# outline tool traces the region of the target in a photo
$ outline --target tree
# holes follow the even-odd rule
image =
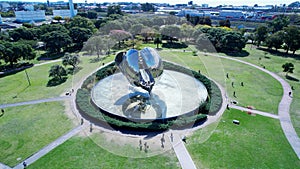
[[[300,49],[300,33],[299,29],[295,26],[288,26],[283,29],[284,31],[283,36],[284,34],[283,40],[286,46],[285,45],[286,51],[287,54],[290,49],[293,53],[294,54],[296,50]]]
[[[110,54],[110,50],[116,43],[117,42],[108,35],[104,35],[106,36],[102,36],[103,44],[103,49],[106,54]]]
[[[87,16],[87,18],[92,19],[97,19],[97,12],[93,11],[88,11]]]
[[[153,25],[161,26],[165,24],[165,22],[163,18],[159,17],[155,17],[152,19]]]
[[[186,24],[182,24],[180,28],[181,32],[181,37],[185,39],[185,41],[186,41],[191,38],[194,31],[194,30],[193,26]]]
[[[286,76],[288,76],[288,73],[293,73],[294,67],[295,66],[291,63],[286,63],[282,65],[283,71],[284,72],[286,72]]]
[[[132,26],[129,31],[133,36],[140,34],[141,34],[141,32],[144,27],[142,24],[136,24],[132,25]]]
[[[143,3],[145,4],[141,4],[141,9],[145,12],[154,12],[155,10],[154,6],[152,5],[154,4],[147,3]]]
[[[120,23],[119,21],[111,21],[109,22],[108,22],[99,29],[99,34],[104,35],[106,35],[110,33],[110,31],[115,30],[123,30],[123,28]]]
[[[282,15],[280,15],[278,16],[270,22],[267,22],[267,24],[271,32],[274,33],[279,31],[283,29],[283,28],[288,26],[290,22],[290,20],[288,16]]]
[[[96,52],[98,60],[100,58],[101,52],[103,49],[104,48],[102,38],[101,36],[94,36],[89,39],[88,40],[85,44],[83,48],[84,51],[88,51],[92,54],[94,52]]]
[[[65,66],[70,65],[73,67],[73,71],[76,67],[80,62],[79,56],[80,55],[76,54],[65,53],[64,57],[62,59],[62,64]]]
[[[161,30],[161,34],[166,37],[167,40],[171,40],[170,41],[172,44],[172,40],[176,37],[179,38],[181,36],[180,33],[180,28],[178,26],[172,25],[168,25],[164,26]]]
[[[53,19],[59,22],[64,19],[61,17],[63,16],[54,16]]]
[[[67,76],[67,73],[65,69],[60,65],[55,65],[51,66],[51,67],[49,71],[49,77],[53,77],[55,79],[63,80],[63,77]]]
[[[54,52],[59,53],[61,52],[61,48],[65,48],[66,47],[72,43],[72,39],[71,38],[67,33],[59,31],[55,31],[47,33],[41,37],[41,40],[46,43],[46,48],[50,51],[48,52],[56,53]]]
[[[283,31],[279,31],[277,32],[273,34],[272,34],[266,38],[265,42],[268,48],[271,49],[274,47],[276,51],[280,48],[282,47],[283,43],[284,36],[284,32]]]
[[[258,48],[263,40],[264,42],[267,36],[268,30],[268,28],[266,26],[259,26],[256,31],[255,34],[256,32],[256,39],[255,37],[257,44]]]
[[[108,6],[107,11],[107,17],[111,17],[109,16],[113,14],[123,15],[123,13],[122,13],[120,5],[111,5],[113,6]]]
[[[68,29],[67,28],[60,24],[45,24],[40,26],[40,31],[42,32],[39,32],[43,35],[50,32],[56,31],[65,32],[63,33],[68,33]]]
[[[205,16],[203,19],[203,24],[206,25],[211,26],[212,22],[210,17],[209,16]],[[230,28],[230,25],[229,26]]]
[[[224,20],[220,20],[219,22],[219,26],[223,27],[227,27],[230,28],[231,26],[230,20],[228,19]]]
[[[97,56],[98,60],[99,58],[102,53],[103,49],[105,53],[109,53],[110,49],[115,45],[115,40],[111,38],[112,37],[105,35],[107,36],[103,36],[97,35],[99,36],[94,36],[89,39],[86,43],[83,49],[83,50],[92,52],[96,52]]]
[[[141,30],[141,34],[143,37],[145,42],[148,42],[148,38],[151,38],[153,41],[153,39],[155,36],[157,31],[152,28],[146,27]]]
[[[154,45],[155,44],[158,46],[156,48],[158,49],[159,48],[159,44],[163,44],[162,43],[161,37],[157,36],[154,41]]]
[[[232,31],[227,31],[224,36],[223,35],[220,42],[222,43],[222,51],[227,52],[232,52],[236,51],[240,52],[245,46],[246,45],[246,41],[244,37],[238,32]]]
[[[79,49],[81,49],[83,47],[83,43],[89,39],[92,35],[92,33],[89,29],[77,27],[73,27],[72,29],[71,27],[69,34],[72,39],[73,43],[75,43],[75,46]]]
[[[110,34],[110,38],[111,37],[117,41],[118,41],[118,47],[121,48],[121,41],[125,41],[123,40],[127,39],[131,37],[131,34],[129,32],[122,30],[111,30],[109,36]]]
[[[19,60],[23,59],[26,60],[30,60],[34,59],[36,55],[30,45],[17,42],[11,43],[13,42],[3,42],[2,45],[1,49],[0,47],[0,52],[3,58],[6,63],[10,63],[10,65],[12,68],[15,62],[16,64]]]
[[[71,19],[71,20],[66,27],[69,29],[73,28],[74,27],[78,27],[88,29],[92,32],[94,32],[95,26],[94,24],[90,19],[79,16],[75,16],[75,17]]]
[[[10,31],[9,32],[10,37],[14,40],[12,41],[16,41],[15,42],[21,39],[28,40],[32,40],[34,39],[34,35],[31,30],[25,27],[19,27],[21,28],[17,28]]]

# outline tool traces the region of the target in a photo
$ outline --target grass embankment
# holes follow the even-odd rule
[[[1,151],[0,156],[0,162],[8,165],[12,167],[21,162],[25,159],[53,141],[68,131],[73,127],[72,123],[64,113],[64,108],[63,103],[57,102],[44,103],[33,105],[22,106],[10,108],[6,108],[4,115],[0,119],[0,147]]]
[[[200,168],[273,168],[271,169],[280,168],[297,168],[300,164],[300,162],[290,146],[283,133],[280,126],[279,120],[269,118],[257,115],[258,116],[251,116],[246,113],[231,109],[230,111],[226,111],[220,121],[217,127],[213,132],[211,136],[208,140],[201,140],[205,136],[206,128],[196,131],[191,137],[187,138],[187,148],[196,164]],[[236,125],[232,123],[233,118],[240,121],[240,125]]]
[[[252,106],[259,110],[277,114],[278,105],[282,95],[282,89],[279,82],[277,81],[269,75],[257,69],[247,65],[240,63],[224,59],[219,58],[212,56],[207,56],[203,55],[193,56],[192,52],[174,51],[169,51],[165,50],[160,52],[161,56],[165,59],[188,67],[196,71],[200,70],[204,74],[216,81],[224,87],[230,99],[238,101],[238,105],[243,106]],[[226,74],[227,72],[230,78],[226,78]],[[241,82],[243,82],[245,86],[241,86]],[[236,93],[236,97],[233,96],[234,91]]]
[[[297,55],[294,56],[290,54],[288,55],[284,53],[286,51],[282,50],[278,50],[281,52],[278,52],[272,51],[272,53],[269,52],[264,50],[258,49],[255,48],[255,46],[247,45],[245,49],[249,54],[249,56],[245,57],[235,57],[238,59],[246,61],[262,67],[263,66],[265,66],[267,70],[269,70],[277,74],[287,81],[290,85],[294,87],[293,94],[293,101],[290,108],[291,120],[292,118],[293,125],[299,137],[300,137],[300,110],[299,112],[300,106],[300,58],[299,51],[296,52]],[[288,75],[294,78],[286,78],[286,73],[283,72],[282,64],[289,62],[293,63],[295,68],[293,73]]]
[[[49,80],[49,71],[51,66],[57,64],[61,64],[61,62],[51,63],[33,67],[26,70],[30,79],[31,85],[29,86],[26,76],[25,71],[22,71],[13,75],[7,76],[0,79],[0,91],[1,95],[0,100],[0,104],[20,102],[39,99],[45,98],[56,97],[62,94],[62,93],[70,91],[72,88],[72,86],[79,82],[81,79],[101,66],[101,62],[92,62],[91,60],[95,58],[95,56],[90,57],[84,56],[80,58],[82,62],[79,65],[79,71],[74,75],[68,75],[67,81],[57,86],[47,87],[47,84]],[[102,62],[106,63],[111,61],[115,58],[111,56],[105,58]]]
[[[95,143],[94,139],[103,139],[97,135],[92,135],[93,139],[87,137],[74,137],[69,140],[58,147],[28,167],[29,169],[40,168],[44,168],[46,165],[48,169],[54,168],[52,169],[63,168],[67,169],[82,168],[88,168],[123,169],[127,169],[137,168],[141,169],[158,168],[170,169],[179,168],[179,164],[177,159],[173,151],[169,151],[164,154],[150,157],[146,158],[131,158],[126,157],[118,156],[107,151]],[[125,146],[119,146],[115,143],[110,142],[110,147],[118,150],[123,154],[127,152],[136,153],[137,157],[141,153],[145,154],[145,152],[140,152],[139,147]],[[107,140],[101,140],[102,144]]]

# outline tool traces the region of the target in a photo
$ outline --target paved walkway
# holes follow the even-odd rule
[[[0,163],[0,169],[12,169],[10,167],[4,164]]]
[[[61,101],[71,99],[71,97],[69,96],[63,96],[59,97],[51,98],[44,99],[34,100],[23,102],[13,103],[0,105],[0,109],[3,108],[14,107],[18,106],[29,105],[43,103],[48,102]]]
[[[279,117],[280,116],[269,113],[264,112],[256,110],[250,109],[243,107],[230,104],[229,107],[235,109],[237,109],[243,111],[250,112],[256,114],[262,115],[263,116],[272,118],[277,119],[279,119]]]
[[[289,112],[291,101],[292,103],[292,98],[293,97],[289,96],[289,92],[292,92],[290,85],[283,79],[279,76],[278,75],[263,68],[248,62],[240,60],[230,57],[222,56],[214,54],[209,54],[209,55],[218,57],[235,61],[254,67],[270,75],[274,78],[281,83],[283,90],[283,95],[278,107],[278,114],[281,126],[282,129],[289,143],[298,157],[299,160],[300,158],[300,140],[293,126],[290,116]]]
[[[54,60],[48,61],[41,63],[33,65],[35,66],[39,66],[52,63],[59,62],[63,60],[61,59],[58,59]]]
[[[83,127],[84,126],[78,126],[62,136],[56,140],[40,150],[36,153],[31,156],[25,160],[24,161],[26,161],[27,165],[29,165],[33,163],[43,156],[50,152],[52,150],[66,141],[81,131],[82,131]],[[14,169],[23,169],[23,161],[22,162],[13,168]]]
[[[173,138],[171,138],[169,137],[173,148],[179,161],[182,168],[183,169],[196,169],[196,167],[192,159],[183,142],[179,134],[175,133],[177,134],[173,134]]]

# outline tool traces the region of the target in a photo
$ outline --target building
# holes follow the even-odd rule
[[[63,18],[67,18],[65,17],[71,18],[71,14],[70,10],[53,10],[53,17],[56,16],[61,16]],[[77,15],[77,10],[74,10],[74,15]]]
[[[227,10],[223,10],[219,12],[219,17],[226,18],[245,18],[245,16],[243,12],[241,11]]]
[[[205,15],[202,11],[201,14],[198,10],[190,9],[184,9],[180,11],[179,11],[177,15],[177,16],[182,17],[186,17],[188,15],[192,17],[197,16],[205,16]]]
[[[204,8],[208,8],[210,6],[207,4],[202,4],[201,7]]]
[[[16,19],[17,22],[22,22],[20,23],[29,22],[35,21],[34,22],[44,21],[46,17],[45,16],[45,12],[44,10],[40,10],[38,11],[15,11]]]

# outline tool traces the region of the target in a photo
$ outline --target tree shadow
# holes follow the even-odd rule
[[[53,78],[49,80],[46,86],[48,87],[52,87],[57,86],[65,82],[66,82],[67,78],[68,77],[62,77],[62,79],[57,78]]]
[[[287,79],[292,81],[299,82],[300,80],[296,78],[289,75],[286,75],[286,77]]]
[[[237,57],[245,57],[249,56],[249,52],[245,50],[243,50],[239,52],[226,52],[224,53],[228,56]]]
[[[258,47],[257,49],[262,51],[267,52],[275,56],[279,56],[281,57],[288,58],[286,57],[293,58],[299,60],[300,60],[300,55],[298,54],[294,54],[283,52],[270,49],[266,48]],[[265,58],[267,58],[266,56]]]
[[[89,63],[96,63],[101,61],[104,60],[104,57],[98,57],[100,58],[96,57],[98,58],[93,58],[89,60]]]
[[[64,52],[60,53],[53,53],[48,52],[41,54],[40,57],[37,58],[38,61],[43,60],[53,60],[63,57],[65,53]]]
[[[13,67],[12,67],[9,65],[0,65],[0,78],[3,77],[15,74],[20,72],[26,69],[33,67],[34,64],[30,63],[26,63],[28,62],[24,63],[18,63],[13,65]]]
[[[73,75],[77,74],[79,71],[83,69],[82,67],[78,66],[77,67],[76,66],[74,70],[72,66],[72,68],[68,68],[67,71],[68,74]]]

